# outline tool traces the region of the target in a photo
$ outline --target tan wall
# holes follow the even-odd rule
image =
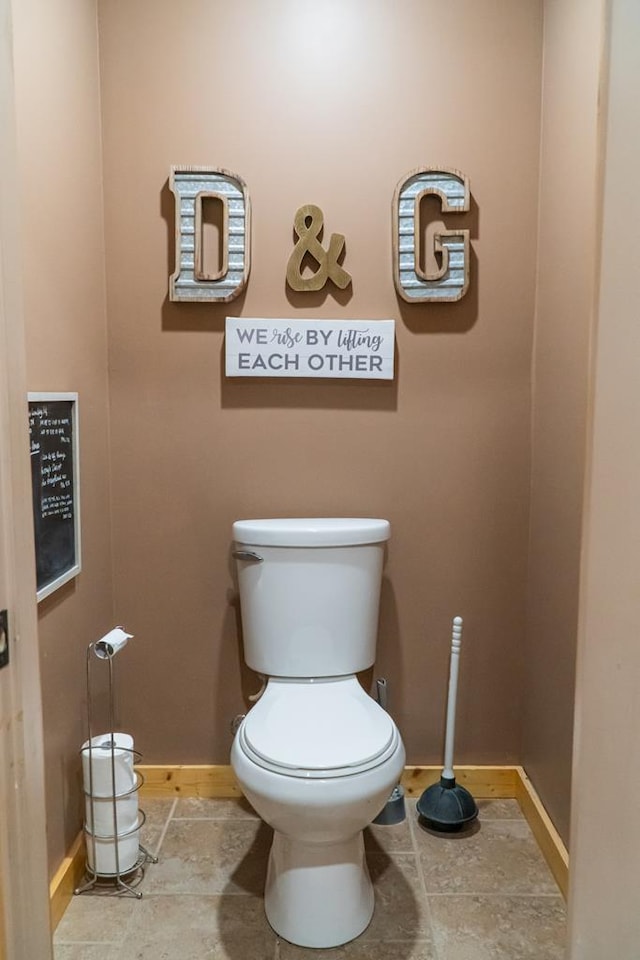
[[[22,0],[14,5],[16,98],[24,262],[24,296],[28,389],[79,392],[83,571],[79,577],[39,605],[50,863],[53,871],[70,846],[82,821],[78,752],[86,731],[84,657],[87,644],[112,626],[106,336],[98,60],[95,3],[79,0]]]
[[[640,487],[640,327],[638,323],[640,242],[640,196],[636,177],[640,162],[640,114],[637,101],[640,71],[637,53],[640,33],[640,8],[631,0],[612,0],[610,66],[603,202],[602,256],[589,487],[585,507],[585,546],[580,617],[572,837],[572,870],[570,896],[570,960],[600,960],[604,957],[636,958],[640,933],[637,905],[640,823],[634,809],[640,789],[640,754],[637,747],[640,722],[640,646],[638,642],[640,546],[640,511],[637,504]]]
[[[598,100],[604,5],[602,0],[564,0],[545,4],[541,172],[537,299],[533,361],[533,408],[530,548],[529,553],[523,761],[559,831],[568,842],[576,643],[583,484],[584,480],[590,330],[595,282],[596,175],[598,140]]]
[[[390,680],[390,707],[400,723],[412,762],[441,758],[450,622],[459,612],[466,620],[458,731],[460,761],[516,761],[520,752],[529,476],[530,370],[535,265],[542,4],[471,0],[454,4],[427,2],[276,3],[135,0],[100,4],[100,23],[110,349],[116,618],[137,634],[120,666],[122,716],[148,761],[228,761],[229,721],[259,684],[245,675],[243,691],[229,547],[233,519],[265,515],[378,515],[390,518],[393,530],[384,588],[377,672]],[[222,377],[223,326],[226,315],[397,319],[398,374],[394,384],[334,382],[231,382]],[[253,267],[246,297],[227,306],[169,304],[166,295],[172,265],[173,205],[166,185],[170,164],[214,164],[237,172],[248,182],[253,208]],[[470,177],[474,206],[468,219],[474,250],[470,293],[459,305],[405,306],[396,299],[391,276],[390,204],[396,182],[419,164],[455,165]],[[284,288],[294,212],[305,202],[317,203],[325,212],[325,233],[345,233],[351,295],[293,295]]]

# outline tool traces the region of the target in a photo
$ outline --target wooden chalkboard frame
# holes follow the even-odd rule
[[[50,595],[79,574],[81,570],[80,486],[79,479],[79,411],[78,392],[28,392],[29,420],[30,424],[32,411],[42,404],[55,404],[61,402],[71,403],[71,439],[72,465],[71,478],[72,490],[73,558],[47,581],[38,586],[36,595],[39,602]],[[38,535],[39,527],[37,511],[39,509],[34,497],[34,523],[36,562],[37,572],[40,568],[39,552],[42,548]],[[36,455],[32,446],[31,455]]]

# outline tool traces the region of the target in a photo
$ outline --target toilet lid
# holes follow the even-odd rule
[[[242,741],[257,761],[301,776],[325,776],[347,774],[363,768],[367,769],[383,759],[397,741],[397,731],[389,715],[365,693],[355,677],[337,679],[289,682],[270,680],[263,695],[244,721],[242,728]]]
[[[359,545],[377,543],[387,541],[390,536],[390,526],[389,521],[382,519],[350,518],[276,518],[272,519],[242,520],[233,523],[233,538],[238,543],[247,545],[293,547],[321,547]]]

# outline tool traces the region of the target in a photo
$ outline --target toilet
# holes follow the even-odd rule
[[[363,829],[380,813],[402,773],[406,753],[393,719],[365,692],[355,674],[374,663],[382,568],[390,527],[385,519],[318,518],[243,520],[233,523],[234,555],[237,566],[245,659],[248,666],[266,678],[265,690],[240,724],[232,745],[231,762],[241,788],[257,812],[274,830],[265,886],[265,911],[272,928],[284,939],[300,946],[326,948],[349,942],[365,930],[373,915],[374,895],[364,856]]]

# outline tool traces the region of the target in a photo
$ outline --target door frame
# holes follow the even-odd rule
[[[22,262],[19,225],[19,184],[16,151],[11,15],[11,0],[0,0],[0,608],[9,610],[9,664],[0,671],[0,881],[0,960],[51,960],[44,778],[44,757],[29,451],[24,328],[22,309]]]

